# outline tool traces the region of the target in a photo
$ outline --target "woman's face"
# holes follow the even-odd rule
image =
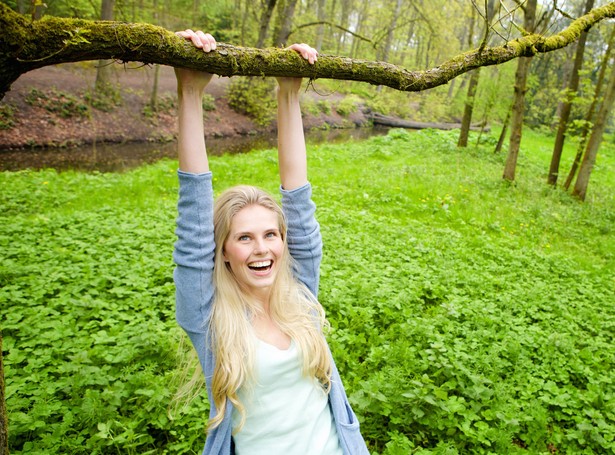
[[[279,229],[278,218],[276,213],[260,205],[251,205],[243,208],[232,219],[230,232],[224,244],[223,253],[224,259],[229,265],[241,286],[264,302],[268,299],[269,293],[279,269],[279,265],[284,249],[284,243]]]

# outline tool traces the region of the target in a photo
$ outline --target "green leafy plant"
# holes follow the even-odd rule
[[[88,115],[88,106],[72,95],[52,89],[48,91],[44,91],[33,88],[25,97],[25,100],[29,105],[41,107],[50,112],[56,113],[62,117],[67,118],[78,116],[82,117]]]
[[[265,125],[271,122],[275,116],[276,108],[275,98],[271,96],[275,87],[275,83],[271,78],[239,77],[232,79],[227,89],[227,96],[229,104],[235,111],[246,114],[252,118],[258,124]]]
[[[7,103],[0,103],[0,129],[10,129],[14,124],[14,107]]]
[[[337,113],[343,116],[347,116],[352,113],[357,112],[358,108],[361,103],[360,98],[355,95],[350,95],[345,97],[335,105],[335,109]]]
[[[531,131],[524,131],[522,175],[515,186],[502,184],[500,177],[504,157],[492,155],[492,145],[460,150],[456,146],[456,132],[391,130],[389,134],[364,141],[309,146],[310,176],[325,246],[319,296],[332,327],[326,335],[372,454],[485,454],[612,453],[615,449],[615,357],[613,353],[615,242],[610,228],[613,224],[615,145],[604,143],[599,166],[593,171],[593,198],[585,205],[544,184],[544,164],[550,157],[550,139]],[[10,427],[11,454],[169,453],[185,454],[201,452],[208,405],[201,395],[183,412],[167,413],[176,378],[181,335],[173,314],[172,250],[177,196],[177,162],[165,160],[122,174],[45,171],[0,172],[0,248],[0,311]],[[244,181],[277,192],[276,151],[210,157],[216,191]]]
[[[117,107],[122,105],[122,97],[120,89],[116,84],[109,83],[97,90],[90,90],[85,93],[84,100],[94,108],[104,112],[109,112]]]

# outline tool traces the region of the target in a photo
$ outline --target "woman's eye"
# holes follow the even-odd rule
[[[275,232],[270,232],[266,234],[266,237],[269,238],[273,238],[277,236]]]
[[[249,240],[249,236],[245,235],[243,235],[239,237],[240,242],[241,241],[245,241]]]

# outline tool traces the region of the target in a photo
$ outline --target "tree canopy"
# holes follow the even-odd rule
[[[611,2],[576,19],[565,29],[555,35],[527,34],[498,46],[484,46],[458,55],[430,69],[413,71],[386,62],[361,60],[329,55],[321,55],[316,65],[309,65],[294,53],[278,48],[261,49],[220,44],[217,51],[206,54],[197,50],[170,31],[150,24],[84,20],[47,16],[36,22],[13,11],[5,4],[0,5],[0,100],[20,75],[31,70],[54,64],[88,60],[111,59],[123,62],[135,61],[147,64],[160,64],[205,70],[223,76],[289,76],[360,81],[404,91],[421,91],[437,87],[466,72],[479,67],[500,64],[519,57],[525,57],[560,49],[576,41],[581,33],[604,19],[615,17],[615,2]]]

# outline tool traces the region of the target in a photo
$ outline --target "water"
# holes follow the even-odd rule
[[[59,170],[71,169],[85,171],[118,172],[128,170],[143,164],[155,162],[163,158],[177,158],[176,142],[164,143],[138,143],[110,144],[98,144],[72,148],[10,151],[0,151],[0,170],[15,171],[25,169],[53,168]],[[242,153],[276,147],[277,141],[275,133],[274,134],[243,136],[228,138],[207,138],[207,150],[210,155],[219,155],[231,153]],[[306,132],[306,140],[307,144],[336,143],[365,139],[372,136],[386,134],[389,128],[372,127],[363,128],[320,130],[313,130]]]

